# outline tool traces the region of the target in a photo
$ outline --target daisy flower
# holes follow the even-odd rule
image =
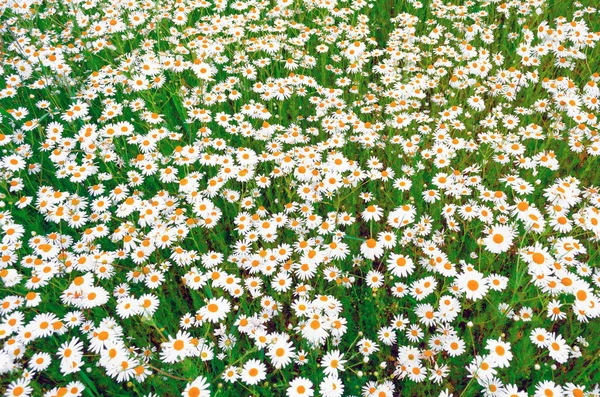
[[[381,257],[384,253],[382,245],[372,238],[369,238],[361,244],[360,249],[361,254],[366,258],[372,260],[376,258]]]
[[[458,280],[458,285],[462,292],[464,292],[467,299],[476,300],[480,299],[485,296],[488,290],[488,283],[485,277],[479,272],[475,270],[471,270],[459,275]]]
[[[128,318],[139,313],[140,309],[139,303],[137,299],[132,297],[124,297],[119,300],[116,307],[118,315],[122,318]]]
[[[387,327],[382,327],[378,332],[378,337],[385,345],[392,346],[396,341],[396,335],[395,330],[393,327],[389,326]]]
[[[184,331],[179,331],[174,339],[169,335],[169,341],[161,343],[161,352],[160,357],[164,362],[169,363],[173,363],[181,360],[190,355],[192,347],[192,337],[188,332]]]
[[[242,368],[241,375],[241,380],[248,385],[255,385],[257,384],[266,378],[266,366],[259,360],[255,359],[251,359],[246,362]]]
[[[32,370],[40,372],[46,369],[51,363],[51,356],[47,353],[43,352],[39,352],[34,354],[28,361],[28,367]]]
[[[236,382],[239,378],[239,373],[240,371],[238,367],[232,366],[228,366],[225,370],[223,374],[223,378],[226,382],[231,383]]]
[[[558,385],[553,381],[548,380],[546,381],[542,381],[537,384],[533,397],[559,396],[563,396],[564,395],[562,387]]]
[[[407,370],[408,378],[413,381],[418,383],[423,381],[426,379],[427,369],[417,362],[416,364],[411,365],[407,367]]]
[[[182,393],[182,397],[210,397],[210,392],[209,388],[210,384],[204,376],[198,376],[193,382],[188,384]]]
[[[489,234],[483,240],[484,245],[486,249],[492,253],[497,254],[505,252],[509,249],[513,242],[513,239],[516,234],[510,226],[500,225],[496,224],[489,230]]]
[[[328,335],[328,330],[330,329],[330,325],[322,318],[316,314],[302,326],[301,332],[303,337],[313,344],[320,344],[324,342]]]
[[[348,245],[335,237],[334,240],[330,243],[325,246],[325,254],[334,260],[339,260],[343,259],[348,255],[350,251]]]
[[[488,340],[486,345],[486,349],[490,351],[493,362],[494,361],[495,365],[501,368],[508,367],[510,366],[510,362],[514,356],[510,350],[511,346],[510,343],[504,342],[499,339],[497,340]]]
[[[374,270],[370,270],[367,274],[365,278],[366,279],[366,283],[368,287],[373,289],[380,288],[384,283],[385,277],[381,272]]]
[[[231,310],[231,304],[224,297],[210,299],[207,303],[207,305],[200,309],[200,314],[202,314],[205,319],[212,323],[216,323],[224,319]]]
[[[444,348],[448,353],[449,356],[454,357],[461,355],[465,352],[465,344],[463,340],[457,337],[449,337],[444,342]]]
[[[568,360],[570,352],[570,348],[567,344],[562,335],[558,335],[553,333],[548,339],[547,347],[549,351],[549,354],[553,359],[562,364]]]
[[[142,314],[148,316],[152,316],[158,308],[159,304],[159,299],[155,295],[149,294],[142,294],[138,299],[139,309]]]
[[[341,380],[335,375],[328,375],[323,379],[319,385],[320,392],[323,397],[339,397],[343,396],[344,392],[344,386]]]
[[[488,278],[490,289],[497,291],[501,291],[505,289],[507,287],[509,279],[507,277],[497,274],[489,274]]]
[[[298,377],[293,380],[289,382],[289,386],[286,390],[287,397],[312,397],[314,394],[313,384],[308,378]]]
[[[10,383],[4,393],[4,396],[9,397],[29,397],[33,391],[33,387],[29,386],[30,382],[30,379],[21,378],[17,380]]]
[[[549,317],[554,321],[561,320],[565,318],[566,318],[566,313],[562,311],[561,310],[562,305],[560,301],[559,301],[555,299],[548,304],[547,310],[548,316]]]
[[[65,375],[77,372],[80,370],[83,365],[82,357],[83,353],[83,344],[76,336],[69,341],[63,343],[59,348],[56,354],[61,358],[60,369],[61,373]]]
[[[358,341],[357,346],[360,352],[363,356],[367,356],[374,353],[379,351],[379,346],[374,342],[373,341],[366,338],[362,338],[362,339]]]
[[[327,375],[337,375],[339,371],[344,371],[344,364],[348,361],[343,359],[343,354],[338,350],[335,350],[328,352],[322,357],[321,362],[321,367],[325,367],[324,372]]]
[[[295,356],[295,349],[292,342],[284,340],[283,338],[278,338],[277,342],[270,345],[269,346],[267,354],[271,360],[273,366],[277,369],[283,368],[290,364],[293,360]]]
[[[361,214],[362,218],[366,221],[378,221],[380,220],[383,213],[383,209],[377,205],[369,205]]]
[[[387,261],[387,267],[388,271],[395,276],[400,277],[405,277],[413,273],[415,267],[413,262],[411,258],[401,254],[391,253]]]
[[[433,293],[438,284],[434,277],[428,276],[423,278],[412,283],[410,287],[410,293],[416,300],[420,301],[422,300],[432,293]]]

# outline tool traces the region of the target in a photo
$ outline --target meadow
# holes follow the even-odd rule
[[[545,0],[0,0],[0,392],[6,397],[172,397],[303,397],[482,396],[491,397],[600,397],[600,12],[595,1]]]

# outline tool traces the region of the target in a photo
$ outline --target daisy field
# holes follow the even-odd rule
[[[0,393],[7,397],[131,397],[391,397],[395,396],[600,397],[600,12],[593,0],[0,0]]]

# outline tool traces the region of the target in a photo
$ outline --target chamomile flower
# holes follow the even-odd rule
[[[221,298],[216,298],[210,299],[204,307],[200,309],[200,313],[208,322],[216,323],[220,321],[225,318],[231,309],[231,304],[225,298],[219,297]]]
[[[28,365],[30,369],[39,372],[44,371],[51,363],[51,357],[49,353],[44,352],[35,353],[28,361]]]
[[[569,351],[570,349],[562,335],[552,333],[548,339],[547,345],[546,345],[550,356],[556,361],[561,364],[566,362],[569,358]]]
[[[369,288],[375,289],[379,288],[383,285],[385,277],[382,273],[375,270],[372,270],[367,273],[366,277],[366,283]]]
[[[377,205],[369,205],[361,214],[362,219],[366,221],[378,221],[380,220],[383,213],[383,209]]]
[[[360,251],[363,256],[368,259],[374,260],[374,259],[382,256],[384,252],[382,244],[378,243],[376,239],[370,238],[362,243],[360,247]]]
[[[515,233],[511,227],[502,225],[495,225],[489,230],[489,234],[483,240],[484,245],[486,249],[492,253],[496,254],[505,252],[511,247]]]
[[[203,376],[198,376],[193,382],[188,384],[182,393],[182,397],[210,397],[211,393],[210,392],[210,385],[207,379]]]
[[[295,349],[292,343],[282,338],[278,338],[277,342],[269,345],[267,356],[268,355],[273,365],[277,369],[283,368],[292,363],[295,356]]]
[[[392,253],[388,258],[387,263],[386,261],[388,270],[395,276],[400,277],[406,277],[413,272],[415,267],[413,262],[411,258],[401,254]]]
[[[458,285],[462,292],[464,292],[467,299],[476,300],[481,299],[487,292],[489,288],[487,279],[479,272],[475,270],[471,270],[463,273],[458,276]]]
[[[308,378],[298,377],[289,382],[289,386],[286,390],[286,397],[312,397],[314,394],[313,384]]]
[[[497,340],[488,340],[486,344],[486,349],[490,351],[491,357],[497,367],[503,368],[509,366],[512,359],[513,355],[510,349],[511,347],[510,343],[504,342],[499,339]]]
[[[7,388],[4,395],[8,397],[29,397],[33,391],[33,389],[30,385],[30,379],[21,378],[8,384]]]
[[[328,375],[320,382],[319,387],[320,391],[323,397],[340,397],[344,395],[344,391],[345,387],[341,380],[335,375]]]
[[[256,359],[250,359],[243,365],[241,373],[241,380],[248,385],[255,385],[257,384],[266,378],[266,366],[260,361]]]
[[[161,351],[160,355],[162,360],[167,363],[173,363],[181,360],[190,355],[192,350],[192,336],[187,332],[179,330],[175,338],[169,336],[169,341],[161,343]]]
[[[338,350],[332,350],[324,355],[321,360],[321,367],[324,367],[324,373],[327,375],[337,375],[339,371],[344,371],[345,369],[344,365],[348,361],[343,359],[343,354]]]

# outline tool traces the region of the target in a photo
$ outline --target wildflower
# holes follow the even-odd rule
[[[2,163],[3,167],[12,172],[17,172],[24,169],[26,165],[26,163],[22,156],[16,155],[10,155],[4,157]]]
[[[437,286],[437,282],[433,277],[429,276],[416,281],[412,283],[410,289],[410,293],[416,300],[420,301],[422,300],[433,292]]]
[[[253,385],[257,384],[266,378],[266,367],[263,363],[258,360],[254,359],[250,359],[243,365],[241,375],[241,380],[248,385]]]
[[[417,342],[421,340],[423,338],[424,334],[422,330],[418,325],[414,324],[409,326],[405,333],[407,339],[412,342]]]
[[[188,384],[182,393],[182,397],[210,397],[210,393],[208,380],[203,376],[198,376],[193,382]]]
[[[21,378],[8,384],[7,388],[4,395],[10,397],[19,397],[17,396],[25,397],[29,397],[34,389],[30,385],[30,380],[23,378]]]
[[[295,356],[295,350],[292,343],[288,341],[283,338],[279,338],[276,342],[270,345],[267,354],[270,358],[273,365],[276,369],[284,368],[292,362]]]
[[[569,347],[564,339],[561,335],[552,334],[548,339],[547,347],[549,351],[549,355],[555,360],[560,363],[564,363],[568,360],[569,356]]]
[[[488,349],[491,353],[492,360],[494,361],[495,365],[501,368],[508,367],[513,356],[512,352],[510,350],[510,343],[504,342],[499,339],[496,341],[492,340],[488,340],[486,344],[486,349]]]
[[[406,372],[407,370],[408,378],[411,380],[415,382],[421,382],[425,380],[427,375],[427,371],[425,367],[423,367],[420,363],[416,363],[408,366]]]
[[[379,340],[386,345],[391,346],[396,342],[396,335],[395,331],[393,327],[382,327],[378,332],[378,336]]]
[[[533,395],[534,397],[549,396],[547,395],[556,396],[563,396],[563,391],[561,387],[557,385],[552,381],[540,381],[536,386],[535,391]]]
[[[499,225],[496,225],[490,229],[488,236],[484,238],[483,242],[487,250],[491,252],[496,254],[500,253],[505,252],[509,249],[512,244],[513,239],[515,234],[511,227]]]
[[[458,284],[461,289],[465,294],[468,299],[475,300],[481,299],[486,293],[488,289],[488,283],[482,274],[477,271],[473,270],[472,271],[468,271],[458,276]]]
[[[413,262],[411,258],[405,256],[400,254],[391,254],[387,261],[387,266],[388,270],[395,276],[400,277],[406,277],[413,272],[415,267]]]
[[[321,382],[319,385],[319,389],[323,397],[339,397],[343,396],[344,392],[344,385],[338,377],[334,375],[327,375]]]
[[[382,208],[376,205],[369,205],[361,214],[362,218],[366,221],[379,221],[383,212]]]
[[[179,361],[191,354],[192,344],[192,339],[189,333],[183,331],[179,331],[174,339],[169,335],[169,341],[161,343],[161,359],[167,363],[171,363]]]
[[[374,342],[366,338],[362,338],[357,344],[357,346],[359,350],[362,355],[367,356],[378,351],[379,351],[379,349],[378,345]]]
[[[375,289],[379,288],[383,285],[384,281],[384,275],[376,270],[372,270],[367,273],[366,278],[366,283],[369,288]]]
[[[304,396],[311,397],[314,395],[313,384],[308,378],[298,377],[289,382],[289,386],[286,390],[286,395],[289,397],[300,397]]]
[[[451,357],[455,357],[461,355],[465,352],[465,344],[463,340],[462,342],[462,339],[455,337],[451,338],[448,338],[444,343],[444,348],[448,353]]]
[[[490,289],[497,291],[501,291],[505,289],[507,286],[509,281],[507,277],[497,274],[490,274],[488,277],[489,285]]]
[[[361,244],[360,249],[362,255],[366,258],[372,260],[379,257],[383,255],[383,248],[379,242],[373,238],[369,238]]]
[[[83,365],[83,344],[77,337],[73,337],[72,339],[62,344],[57,351],[57,355],[61,358],[60,366],[60,370],[62,374],[69,374],[74,373],[79,371]]]
[[[239,369],[234,366],[230,366],[225,369],[225,370],[223,374],[223,378],[226,382],[231,383],[236,382],[239,377]]]
[[[230,303],[226,299],[222,298],[214,298],[209,300],[206,305],[200,310],[200,314],[207,320],[215,324],[225,318],[231,309]]]
[[[313,344],[321,344],[329,334],[330,324],[322,318],[315,313],[302,327],[302,336],[306,339]]]
[[[43,352],[39,352],[34,354],[29,360],[28,365],[32,370],[40,372],[45,370],[51,363],[51,356],[47,353]]]
[[[343,359],[343,354],[338,350],[332,350],[324,355],[321,360],[321,366],[325,368],[323,372],[327,375],[337,375],[339,371],[345,371],[344,364],[348,361]]]
[[[562,305],[561,305],[560,301],[556,300],[552,300],[548,305],[547,309],[548,315],[553,321],[561,320],[565,318],[566,318],[566,313],[561,311],[560,309]]]

